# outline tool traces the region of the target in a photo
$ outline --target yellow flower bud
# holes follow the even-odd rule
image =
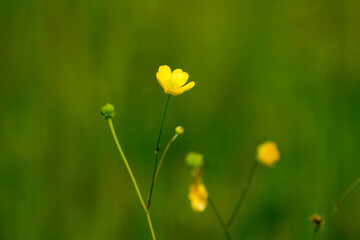
[[[309,219],[313,225],[316,230],[319,230],[325,223],[324,218],[325,220],[324,216],[320,216],[320,215],[316,213],[314,214],[313,215],[309,217]]]
[[[192,209],[196,212],[203,212],[206,208],[208,200],[208,193],[204,185],[203,184],[198,182],[199,181],[194,181],[194,183],[190,186],[188,198],[190,199]]]
[[[258,146],[257,151],[257,160],[263,164],[267,166],[271,167],[275,164],[274,163],[279,161],[280,155],[276,143],[269,141]]]
[[[315,227],[317,227],[324,221],[324,217],[319,215],[319,214],[316,213],[314,214],[313,215],[309,217],[309,219]]]
[[[158,81],[161,86],[166,94],[170,94],[174,96],[177,96],[193,88],[195,84],[195,82],[190,82],[186,84],[185,84],[189,78],[189,74],[180,69],[176,69],[172,73],[170,67],[166,65],[161,65],[163,66],[160,66],[156,75]]]
[[[185,133],[184,132],[184,128],[182,126],[178,126],[175,128],[175,132],[180,135],[181,134]]]

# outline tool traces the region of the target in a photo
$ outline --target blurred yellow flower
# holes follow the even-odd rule
[[[166,94],[170,94],[174,96],[177,96],[193,88],[195,84],[196,83],[192,81],[185,85],[189,77],[188,73],[185,72],[184,73],[182,69],[177,69],[172,72],[171,71],[170,67],[166,65],[161,65],[163,66],[160,66],[158,71],[156,75],[158,81],[161,86]]]
[[[257,157],[258,161],[270,167],[271,167],[275,164],[274,163],[279,161],[280,155],[276,143],[269,141],[258,146],[257,151]]]
[[[191,206],[194,211],[197,212],[203,212],[205,209],[207,205],[208,197],[208,193],[205,187],[202,183],[200,183],[197,181],[195,181],[190,187],[189,195],[188,196],[191,202]]]

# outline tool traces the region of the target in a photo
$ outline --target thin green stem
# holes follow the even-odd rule
[[[346,199],[349,195],[360,183],[360,178],[358,178],[347,190],[337,202],[333,208],[331,212],[327,221],[328,224],[332,218],[334,215],[341,206]],[[325,230],[324,224],[320,227],[319,231],[316,232],[315,235],[313,239],[318,240],[324,232]]]
[[[108,118],[108,122],[115,142],[118,149],[126,167],[132,181],[137,194],[141,204],[147,216],[148,221],[150,230],[152,235],[153,240],[155,240],[156,239],[153,228],[149,212],[146,207],[145,203],[142,197],[141,193],[139,189],[135,178],[130,167],[118,140],[113,124],[112,119],[110,118]]]
[[[163,115],[159,132],[156,148],[155,153],[155,162],[154,167],[153,176],[149,193],[146,208],[149,209],[150,209],[152,195],[154,186],[156,173],[157,169],[158,161],[158,157],[160,149],[160,141],[162,133],[162,131],[165,119],[169,101],[170,99],[170,93],[167,98]]]
[[[227,228],[230,229],[241,207],[247,195],[249,189],[251,185],[257,169],[259,165],[259,161],[255,161],[253,165],[250,173],[244,185],[239,199],[231,215],[227,224]]]
[[[116,134],[113,124],[112,120],[110,117],[108,120],[110,127],[112,133],[116,144],[122,158],[129,174],[130,176],[136,191],[139,199],[141,203],[143,208],[144,208],[145,212],[147,211],[144,201],[141,194],[134,176],[126,158],[121,147],[117,137]]]
[[[331,213],[329,218],[332,218],[333,216],[336,212],[341,206],[342,204],[349,195],[355,188],[356,186],[360,184],[360,178],[358,178],[349,188],[344,194],[338,201],[335,205]]]
[[[319,230],[322,229],[322,225],[324,224],[321,223],[315,227],[314,232],[312,238],[312,240],[316,240],[317,239]]]
[[[148,221],[149,226],[153,240],[156,240],[156,237],[154,232],[152,223],[149,211],[146,212],[146,213]]]
[[[160,159],[156,172],[155,176],[155,180],[153,181],[156,181],[158,175],[163,162],[165,156],[172,143],[174,142],[179,135],[179,134],[176,133],[170,140],[167,145]]]
[[[321,234],[319,234],[320,231],[319,230],[323,227],[320,226],[319,228],[315,228],[313,235],[312,240],[316,240],[319,239],[319,238]]]
[[[210,205],[214,211],[218,220],[221,225],[223,229],[227,240],[231,240],[231,238],[229,230],[225,222],[217,209],[215,205],[211,199],[212,198],[208,197],[208,201]]]

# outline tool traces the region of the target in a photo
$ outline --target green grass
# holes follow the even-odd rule
[[[327,213],[350,185],[359,177],[360,161],[359,103],[360,75],[360,4],[358,0],[340,1],[188,1],[61,1],[57,3],[37,0],[26,1],[4,0],[0,2],[0,105],[2,112],[0,123],[0,240],[32,239],[150,239],[147,222],[107,126],[99,113],[100,107],[109,101],[118,109],[114,124],[121,144],[144,196],[150,187],[153,168],[153,158],[165,97],[155,77],[158,66],[164,64],[187,71],[196,85],[192,90],[171,100],[162,137],[162,149],[173,135],[175,126],[182,124],[186,131],[170,149],[157,180],[152,201],[152,219],[158,239],[225,239],[222,230],[210,208],[201,214],[193,213],[186,195],[191,180],[183,158],[190,150],[204,154],[206,185],[220,212],[227,218],[240,194],[239,189],[249,170],[258,144],[267,140],[277,141],[282,157],[275,169],[260,168],[232,230],[233,239],[310,240],[313,229],[307,218],[315,212]],[[323,239],[360,239],[360,191],[356,188],[326,231]]]

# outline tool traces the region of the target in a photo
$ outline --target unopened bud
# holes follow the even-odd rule
[[[186,162],[188,166],[188,167],[193,168],[197,168],[202,166],[203,164],[203,155],[198,153],[192,152],[191,152],[186,155]]]
[[[103,116],[105,120],[109,118],[113,118],[115,115],[115,110],[113,105],[109,103],[108,103],[101,108],[101,113]]]
[[[320,227],[324,222],[324,217],[319,215],[319,214],[316,213],[314,214],[313,215],[309,217],[310,222],[311,221],[315,228],[318,228],[316,229],[320,228]]]
[[[269,141],[258,146],[257,151],[257,160],[263,164],[269,167],[273,167],[275,163],[279,161],[280,155],[279,151],[275,142]]]
[[[178,126],[175,128],[175,132],[180,135],[181,134],[185,133],[184,132],[184,128],[182,126]]]

